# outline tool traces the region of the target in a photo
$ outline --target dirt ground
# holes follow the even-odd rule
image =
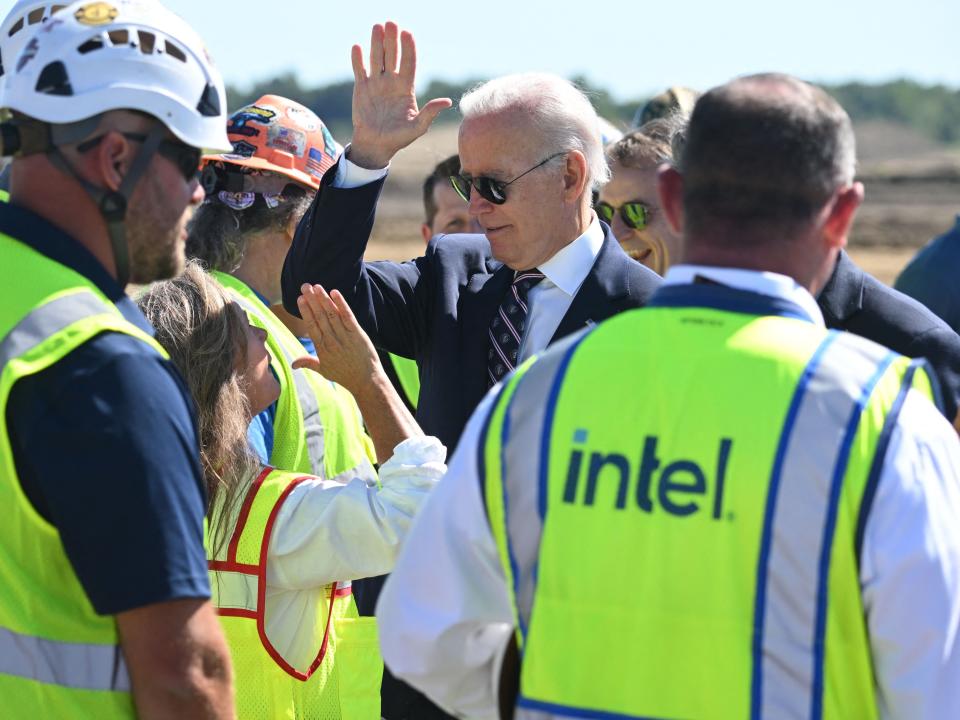
[[[858,176],[865,184],[866,197],[850,240],[850,253],[857,263],[884,282],[891,283],[916,250],[932,238],[951,227],[960,208],[960,151],[939,146],[909,130],[885,123],[875,123],[857,127],[859,165]],[[408,259],[420,255],[424,247],[419,230],[422,219],[421,182],[436,163],[456,151],[456,125],[439,125],[395,158],[381,201],[373,234],[367,255],[368,259]]]

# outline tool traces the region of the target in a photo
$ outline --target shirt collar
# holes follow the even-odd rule
[[[682,264],[669,268],[662,285],[667,286],[693,283],[698,276],[715,283],[733,288],[793,302],[809,315],[811,320],[816,324],[824,326],[824,319],[817,302],[810,293],[792,278],[777,273],[734,268],[718,267],[688,264]]]
[[[546,278],[571,297],[575,295],[593,266],[604,242],[604,233],[594,213],[591,223],[585,232],[560,250],[538,268]]]

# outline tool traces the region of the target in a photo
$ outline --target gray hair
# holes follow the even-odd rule
[[[558,76],[545,73],[524,73],[500,77],[481,84],[468,91],[460,100],[459,108],[464,120],[490,115],[510,110],[521,110],[532,123],[543,143],[545,152],[559,152],[580,151],[586,159],[589,186],[596,191],[610,180],[610,175],[603,149],[598,115],[586,95],[570,82]]]

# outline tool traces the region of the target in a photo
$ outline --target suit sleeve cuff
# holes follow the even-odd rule
[[[366,185],[384,178],[388,174],[389,164],[384,168],[376,169],[368,169],[357,166],[346,157],[351,145],[347,145],[339,160],[333,183],[333,187],[344,189],[349,189]]]

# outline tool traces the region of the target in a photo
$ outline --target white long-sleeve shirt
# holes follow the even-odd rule
[[[960,445],[954,430],[930,402],[914,391],[908,393],[891,438],[863,542],[860,581],[877,681],[881,716],[886,719],[943,720],[960,718]],[[488,394],[466,427],[446,475],[417,518],[377,607],[381,646],[386,663],[394,673],[461,718],[497,718],[497,683],[503,654],[513,631],[513,617],[506,582],[482,502],[476,462],[481,429],[491,407],[493,394]],[[802,307],[818,325],[824,322],[814,299],[790,278],[770,273],[679,265],[668,273],[666,283],[690,282],[696,273],[728,286],[791,300]]]
[[[302,482],[293,489],[279,511],[268,548],[265,598],[267,635],[279,652],[296,667],[308,667],[317,650],[303,624],[315,621],[314,606],[325,601],[328,584],[384,574],[392,570],[400,548],[414,517],[446,469],[444,447],[435,437],[414,437],[403,441],[379,470],[380,488],[357,477],[345,484],[316,478]]]

